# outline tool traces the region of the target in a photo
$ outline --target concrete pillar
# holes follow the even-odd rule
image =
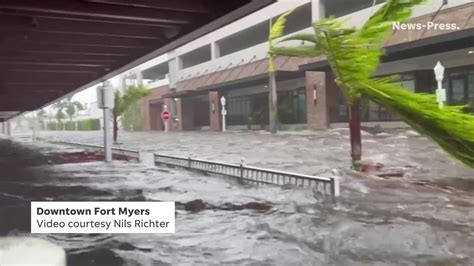
[[[307,71],[309,72],[305,72],[306,82],[306,90],[307,118],[308,128],[316,130],[323,130],[329,128],[329,123],[327,103],[326,94],[326,72],[311,72]]]
[[[150,105],[148,100],[147,97],[145,97],[138,102],[139,107],[142,121],[142,126],[144,131],[149,131],[151,130],[150,121]]]
[[[6,123],[6,134],[7,136],[11,136],[11,125],[9,121],[4,122]]]
[[[123,75],[119,75],[120,82],[120,86],[119,84],[120,88],[118,88],[122,91],[125,91],[123,90],[127,89],[127,84],[126,82],[127,76],[122,74]]]
[[[141,71],[138,71],[136,74],[136,85],[139,86],[143,85],[143,75]]]
[[[178,62],[178,58],[176,56],[176,52],[174,51],[172,51],[168,53],[168,59],[169,57],[168,63],[168,67],[169,71],[168,75],[169,81],[169,87],[172,88],[176,88],[176,86],[179,70]]]
[[[216,59],[220,57],[220,47],[218,43],[216,42],[212,42],[211,45],[211,58],[212,60]]]
[[[220,92],[216,91],[210,91],[209,94],[209,105],[210,125],[210,130],[213,131],[222,131],[221,116],[221,109],[220,98],[222,95]]]
[[[324,0],[312,0],[312,21],[314,22],[326,17],[326,13],[324,4]]]

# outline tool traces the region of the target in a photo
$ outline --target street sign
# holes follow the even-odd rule
[[[161,114],[161,118],[166,121],[167,121],[169,120],[171,115],[170,114],[168,111],[163,111]]]

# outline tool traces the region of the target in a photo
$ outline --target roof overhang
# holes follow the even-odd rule
[[[162,98],[180,98],[194,96],[201,94],[202,94],[202,92],[194,90],[182,90],[184,91],[172,92],[162,95]]]
[[[121,73],[217,29],[274,2],[276,0],[179,0],[167,1],[131,0],[1,0],[0,5],[0,110],[0,121],[10,118],[19,112],[38,109],[61,98],[98,84]]]

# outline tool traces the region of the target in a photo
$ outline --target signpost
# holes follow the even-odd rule
[[[168,123],[171,117],[171,116],[170,112],[167,111],[167,107],[165,104],[163,112],[161,113],[161,117],[164,123],[165,128],[165,132],[168,132]]]
[[[114,100],[113,89],[111,84],[109,81],[105,81],[102,86],[97,86],[97,102],[99,108],[103,109],[103,119],[104,141],[104,148],[105,162],[112,162],[112,137],[110,127],[110,109],[113,108]]]

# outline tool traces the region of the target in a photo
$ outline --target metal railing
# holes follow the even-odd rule
[[[243,163],[239,164],[233,164],[207,160],[197,159],[192,158],[159,154],[153,153],[155,166],[161,164],[173,167],[181,167],[189,170],[193,170],[213,174],[235,177],[250,183],[261,184],[288,185],[312,188],[327,195],[331,195],[333,199],[339,196],[339,180],[335,177],[319,177],[288,172],[249,166]],[[71,146],[85,149],[96,150],[102,150],[104,146],[89,144],[43,139],[37,138],[40,140],[52,143]],[[112,150],[113,154],[119,154],[140,160],[140,151],[114,147]]]
[[[287,185],[292,185],[296,186],[314,188],[322,193],[330,195],[335,198],[339,196],[339,180],[335,177],[319,177],[294,173],[274,170],[244,165],[243,163],[239,164],[232,164],[207,160],[195,159],[188,157],[173,156],[154,153],[154,161],[156,165],[161,164],[174,167],[180,167],[192,170],[196,170],[208,173],[236,177],[244,181],[264,184]]]
[[[101,145],[87,144],[74,142],[70,142],[54,140],[50,140],[41,138],[36,138],[39,140],[46,141],[52,143],[64,145],[71,146],[84,149],[93,150],[102,150],[105,148]],[[127,157],[139,160],[140,158],[140,154],[138,150],[134,150],[116,147],[112,147],[112,154],[118,155],[122,155]]]

